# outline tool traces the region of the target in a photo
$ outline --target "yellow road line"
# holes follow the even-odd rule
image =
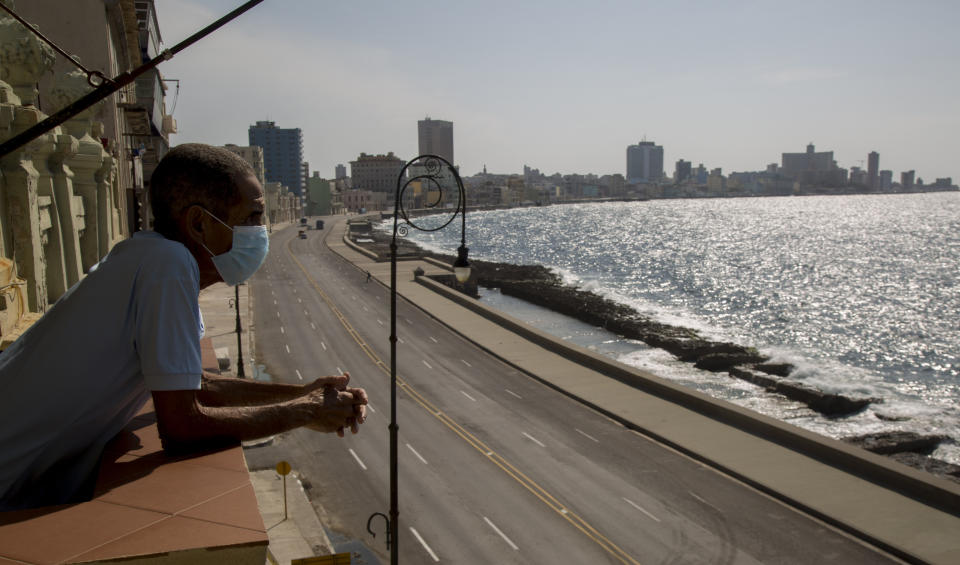
[[[641,565],[638,561],[598,531],[585,520],[564,505],[545,489],[530,478],[435,406],[398,375],[397,380],[398,388],[404,391],[427,411],[508,475],[519,483],[550,508],[622,563],[629,565]],[[290,239],[285,246],[288,254],[298,266],[307,278],[311,285],[333,312],[346,330],[353,338],[372,361],[389,377],[390,373],[389,366],[383,362],[353,327],[290,249]]]

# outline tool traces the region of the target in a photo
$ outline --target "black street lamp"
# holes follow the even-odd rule
[[[458,256],[453,265],[454,274],[459,282],[464,283],[470,278],[470,266],[467,258],[468,252],[465,241],[466,194],[461,178],[453,165],[443,158],[435,155],[421,155],[408,162],[399,173],[395,198],[393,235],[390,246],[391,276],[390,282],[391,298],[390,352],[391,386],[391,419],[389,427],[390,439],[390,504],[389,519],[381,513],[374,513],[368,520],[368,532],[372,520],[377,516],[384,517],[388,524],[387,546],[391,551],[391,565],[398,565],[399,556],[398,551],[399,526],[398,517],[398,450],[396,346],[398,339],[396,334],[397,239],[406,235],[409,227],[426,232],[438,231],[449,225],[459,214],[462,220],[461,231],[461,245],[458,249]],[[434,228],[428,228],[418,225],[410,219],[403,204],[403,193],[414,185],[427,196],[425,208],[447,209],[439,207],[444,203],[444,183],[450,184],[450,180],[455,181],[457,190],[457,205],[447,221]],[[410,178],[406,178],[409,170]],[[401,216],[404,223],[400,223]]]
[[[235,298],[228,300],[228,304],[232,303],[231,305],[235,307],[236,313],[236,322],[235,327],[237,335],[237,345],[238,349],[237,364],[237,378],[245,378],[245,373],[244,369],[242,343],[242,332],[240,312],[239,284],[235,286]]]

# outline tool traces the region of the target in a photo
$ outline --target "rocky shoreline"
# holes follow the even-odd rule
[[[882,403],[882,398],[854,397],[819,390],[791,377],[795,370],[793,364],[773,363],[769,357],[752,348],[733,343],[713,341],[700,335],[696,330],[665,324],[649,318],[628,307],[588,291],[565,285],[555,273],[540,265],[520,265],[472,260],[472,278],[465,289],[449,276],[440,281],[476,296],[477,286],[499,289],[504,295],[515,297],[594,326],[603,328],[629,339],[634,339],[669,352],[679,359],[704,370],[727,373],[732,377],[748,381],[771,392],[801,403],[829,418],[843,418],[859,413],[872,403]],[[844,439],[867,450],[890,456],[904,463],[960,482],[960,467],[928,457],[939,444],[950,439],[939,435],[926,435],[892,431]],[[389,257],[389,236],[380,232],[363,230],[372,242],[363,245],[385,260]],[[453,257],[424,250],[406,240],[400,240],[397,256],[428,255],[449,264]]]

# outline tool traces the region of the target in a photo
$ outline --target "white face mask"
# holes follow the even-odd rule
[[[269,239],[266,226],[229,226],[215,215],[203,208],[205,212],[230,229],[233,234],[232,246],[230,250],[220,255],[215,255],[201,242],[202,247],[211,254],[212,261],[224,282],[231,286],[235,286],[249,279],[259,268],[263,263],[269,251]]]

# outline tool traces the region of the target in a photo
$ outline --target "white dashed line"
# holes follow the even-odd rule
[[[422,360],[423,363],[427,368],[432,369],[434,368],[425,360]]]
[[[715,506],[711,504],[701,497],[691,491],[687,491],[691,496],[704,505],[710,508],[718,513],[722,512]]]
[[[409,527],[411,531],[417,539],[426,550],[435,562],[439,562],[439,558],[437,556],[433,551],[427,544],[416,530],[412,527]]]
[[[343,370],[339,367],[337,367],[337,373],[341,375],[343,374]]]
[[[510,394],[519,399],[522,399],[522,397],[516,393],[508,389],[504,389],[506,392]]]
[[[289,355],[291,352],[289,345],[285,345],[286,350]]]
[[[599,443],[599,440],[586,433],[579,429],[575,428],[576,431],[591,440],[595,442]]]
[[[298,298],[298,303],[302,303],[302,299]]]
[[[661,520],[640,506],[634,502],[626,498],[623,498],[624,501],[650,518],[659,523]]]
[[[474,402],[476,402],[476,399],[464,391],[461,390],[460,392],[469,399]]]
[[[405,343],[402,338],[399,338],[398,336],[398,341],[400,344],[404,344]]]
[[[280,317],[280,313],[281,312],[277,311],[277,316],[279,320]]]
[[[461,359],[461,360],[466,366],[471,367],[473,366],[468,362],[465,360]]]
[[[377,320],[378,324],[382,326],[384,325],[384,322],[382,320],[378,319]]]
[[[369,312],[369,309],[365,306],[362,307],[365,312]]]
[[[277,305],[278,304],[277,300],[275,300],[273,301],[274,305]]]
[[[366,407],[373,413],[377,412],[371,404],[367,404]]]
[[[433,341],[435,343],[439,343],[438,340],[433,337],[434,336],[429,336],[429,339]]]
[[[484,516],[484,519],[489,526],[514,550],[519,550],[518,546],[504,534],[490,519]]]
[[[368,469],[366,466],[352,448],[349,448],[348,450],[356,461],[364,471]]]
[[[426,460],[408,443],[406,445],[423,464],[428,464]]]
[[[327,347],[323,341],[320,342],[320,343],[323,350],[326,351],[327,349]]]
[[[544,444],[532,436],[525,432],[521,433],[529,439],[537,444],[542,447],[546,447]]]
[[[295,369],[295,372],[298,378],[298,379],[302,381],[303,379],[302,375],[298,369]]]
[[[305,310],[303,311],[305,316],[309,316],[309,314],[307,310]]]
[[[316,328],[315,324],[311,322],[310,324],[312,329],[315,330],[316,330]]]
[[[413,322],[408,318],[404,318],[404,319],[408,324],[413,325]]]
[[[282,334],[285,334],[285,330],[283,326],[280,326],[280,330]]]

